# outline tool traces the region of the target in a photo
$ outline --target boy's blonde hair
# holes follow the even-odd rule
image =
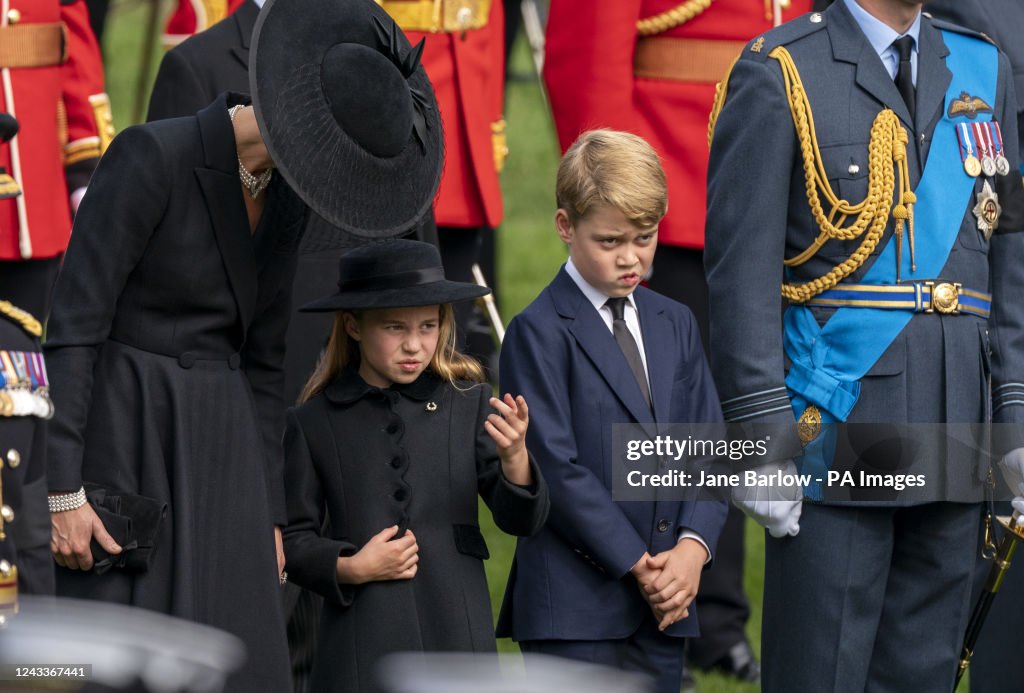
[[[299,399],[300,403],[308,400],[322,391],[350,364],[358,364],[360,351],[358,342],[347,333],[344,323],[345,312],[351,313],[358,323],[366,311],[352,310],[337,312],[328,343],[313,373],[305,385]],[[443,379],[453,383],[457,380],[465,380],[477,383],[484,382],[483,369],[476,360],[457,351],[454,313],[451,304],[439,304],[439,330],[437,347],[428,367]]]
[[[644,139],[630,133],[606,129],[589,130],[580,135],[563,156],[558,169],[556,183],[556,201],[559,208],[564,209],[574,224],[598,204],[606,204],[618,209],[638,228],[648,228],[657,225],[667,212],[668,204],[666,178],[657,153]]]

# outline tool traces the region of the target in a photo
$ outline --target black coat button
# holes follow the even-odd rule
[[[396,501],[401,502],[405,500],[407,496],[407,492],[403,489],[398,489],[393,493],[393,497]]]
[[[232,370],[236,370],[240,367],[241,359],[240,354],[234,353],[229,356],[228,361],[228,365]]]
[[[178,360],[180,366],[185,369],[190,369],[196,364],[196,356],[194,352],[186,351],[179,355]]]
[[[386,427],[386,431],[389,435],[393,435],[397,433],[399,429],[399,425],[396,423],[391,423]]]
[[[390,464],[392,468],[397,469],[401,467],[402,463],[402,459],[400,456],[396,456],[391,459]]]
[[[665,519],[660,519],[657,524],[657,528],[658,532],[666,532],[669,528],[671,523]]]

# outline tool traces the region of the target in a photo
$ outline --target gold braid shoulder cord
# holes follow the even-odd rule
[[[636,26],[639,36],[649,36],[666,31],[689,21],[708,9],[714,0],[688,0],[666,11],[648,18],[639,20]]]
[[[638,36],[650,36],[667,31],[683,24],[693,19],[708,9],[715,0],[688,0],[668,10],[648,18],[639,20],[636,25]],[[778,16],[773,10],[773,0],[765,0],[766,18],[770,20],[774,16],[778,24]],[[781,8],[789,8],[790,0],[778,0]]]
[[[4,300],[0,300],[0,314],[5,316],[22,326],[25,331],[36,337],[42,336],[42,327],[39,321],[28,312],[16,307],[8,301]]]
[[[914,261],[913,205],[917,200],[909,185],[906,155],[908,136],[892,109],[883,109],[872,123],[869,145],[868,191],[864,200],[855,205],[837,197],[828,182],[817,141],[811,107],[794,62],[786,49],[779,45],[768,54],[779,62],[782,69],[790,109],[800,146],[806,183],[806,192],[812,215],[821,231],[813,243],[797,256],[783,261],[787,267],[799,266],[813,257],[828,240],[850,240],[865,235],[862,243],[848,258],[828,272],[804,284],[782,283],[781,294],[791,302],[802,303],[833,287],[860,267],[877,246],[887,225],[890,207],[896,223],[897,282],[899,279],[899,263],[902,256],[902,241],[905,224],[908,230],[912,268]],[[726,97],[728,75],[717,87],[708,129],[708,141],[710,146],[716,122]],[[900,201],[892,208],[895,191],[894,163],[899,176]],[[821,200],[822,195],[831,209],[825,214]],[[842,226],[851,215],[856,219],[848,226]]]

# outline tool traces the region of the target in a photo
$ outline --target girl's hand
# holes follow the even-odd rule
[[[418,545],[412,531],[408,529],[403,537],[390,541],[398,531],[398,525],[393,525],[376,534],[354,556],[337,558],[337,582],[348,584],[360,584],[376,581],[410,579],[414,577],[417,571],[418,555]]]
[[[499,414],[490,414],[484,424],[485,429],[495,442],[502,465],[502,470],[506,478],[512,483],[525,486],[533,482],[525,442],[529,420],[527,403],[520,394],[514,400],[511,394],[505,393],[503,401],[493,397],[488,402],[497,410]]]

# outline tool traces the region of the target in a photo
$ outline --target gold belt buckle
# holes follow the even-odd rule
[[[959,314],[959,292],[962,286],[960,283],[948,282],[943,282],[937,283],[929,281],[924,284],[930,288],[930,298],[929,307],[924,311],[927,313],[937,312],[941,314]]]

